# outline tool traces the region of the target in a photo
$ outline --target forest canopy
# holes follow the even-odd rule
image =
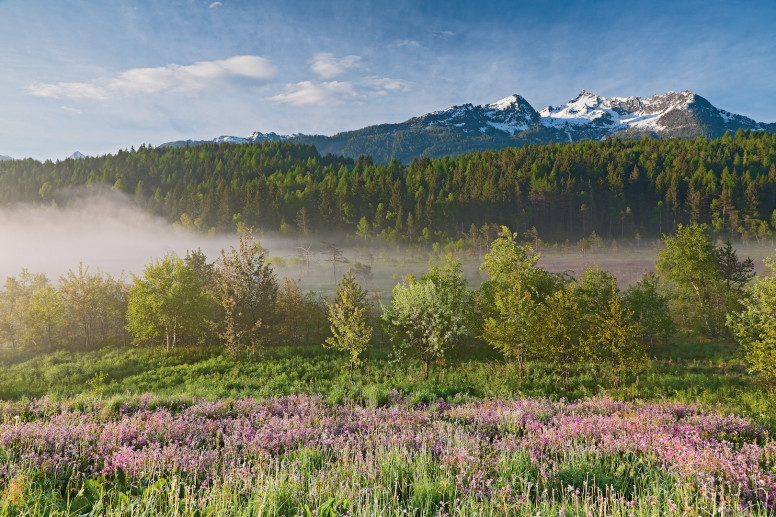
[[[394,160],[387,165],[376,164],[367,155],[354,160],[330,155],[321,156],[313,146],[284,142],[239,145],[217,144],[176,148],[142,147],[105,156],[73,160],[39,162],[32,159],[0,162],[0,205],[22,202],[45,204],[57,202],[63,189],[90,184],[107,184],[134,197],[140,205],[180,225],[207,231],[237,231],[250,226],[264,230],[306,233],[321,230],[334,230],[395,241],[434,242],[468,238],[484,226],[505,225],[520,233],[532,231],[544,241],[586,238],[592,232],[607,238],[642,238],[671,233],[679,224],[707,223],[718,236],[762,240],[776,232],[776,134],[741,131],[718,139],[656,139],[588,141],[578,143],[537,145],[434,159],[419,158],[406,165]]]

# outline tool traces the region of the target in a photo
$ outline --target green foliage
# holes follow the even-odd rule
[[[665,249],[660,250],[656,263],[657,270],[673,286],[672,297],[673,307],[680,314],[684,328],[698,330],[710,336],[721,335],[725,329],[725,319],[727,314],[739,310],[746,283],[754,276],[752,259],[740,261],[729,240],[723,247],[715,249],[706,233],[707,228],[698,225],[684,226],[680,224],[675,236],[664,236]]]
[[[540,359],[564,370],[567,377],[571,366],[585,359],[584,352],[581,346],[583,336],[582,315],[573,286],[567,286],[550,295],[544,304],[540,305],[535,333],[535,349],[540,355]]]
[[[384,307],[383,319],[396,346],[397,353],[411,352],[422,360],[425,367],[425,377],[428,377],[431,363],[445,354],[456,341],[470,333],[471,319],[471,294],[466,288],[466,281],[462,276],[460,262],[449,259],[442,267],[432,266],[429,272],[418,280],[411,276],[406,277],[404,282],[394,287],[391,306]]]
[[[60,278],[58,291],[63,298],[68,312],[68,320],[75,323],[78,328],[76,332],[77,339],[81,340],[82,347],[88,349],[94,348],[98,342],[105,343],[123,338],[127,305],[126,290],[122,281],[107,274],[89,273],[88,267],[80,264],[77,271],[71,270]]]
[[[739,312],[728,315],[727,323],[737,341],[742,345],[747,362],[751,371],[761,373],[771,381],[776,381],[776,258],[766,259],[766,264],[771,272],[770,276],[759,278],[748,291],[748,297],[743,298],[742,303],[743,309]]]
[[[267,259],[267,252],[254,240],[250,230],[241,236],[238,250],[233,247],[229,253],[222,251],[221,258],[217,261],[211,291],[213,297],[220,311],[215,323],[222,343],[233,355],[254,355],[264,345],[272,341],[277,321],[277,306],[278,284],[277,279]]]
[[[774,186],[776,182],[776,135],[763,132],[748,132],[737,139],[614,139],[563,144],[534,145],[434,159],[416,159],[404,165],[395,160],[381,165],[386,156],[353,160],[324,154],[338,149],[312,136],[308,141],[324,148],[288,142],[270,142],[254,145],[209,144],[196,147],[164,148],[146,147],[106,156],[56,162],[21,160],[0,162],[0,206],[16,202],[47,203],[61,200],[61,191],[76,186],[103,183],[133,195],[139,204],[171,221],[193,229],[227,231],[253,226],[277,230],[285,220],[287,230],[306,234],[320,230],[338,230],[365,237],[369,234],[392,240],[459,240],[461,229],[483,227],[484,223],[509,224],[521,235],[530,230],[533,241],[577,241],[582,252],[600,245],[600,238],[654,237],[673,231],[677,224],[709,224],[722,238],[737,235],[763,243],[776,230]],[[397,135],[392,145],[403,152],[436,153],[422,142],[412,142],[413,134]],[[466,241],[481,254],[489,239],[466,234]],[[462,148],[455,151],[465,153],[475,149]]]
[[[59,291],[47,284],[33,292],[30,297],[25,320],[28,339],[33,348],[40,350],[52,350],[60,339],[67,324],[67,308]]]
[[[626,290],[623,296],[623,302],[633,315],[635,320],[639,321],[643,326],[647,337],[654,344],[656,337],[665,344],[671,335],[676,332],[676,327],[671,315],[668,296],[660,290],[659,278],[656,274],[650,272],[637,282]]]
[[[616,289],[616,285],[612,279],[609,290],[610,294],[605,306],[597,310],[593,315],[590,326],[584,336],[582,346],[588,358],[598,361],[606,361],[611,363],[615,372],[630,371],[642,366],[647,359],[644,338],[644,329],[640,322],[635,320],[632,313],[624,304]]]
[[[325,340],[324,345],[349,353],[350,359],[350,378],[348,382],[352,382],[352,371],[361,364],[361,355],[367,348],[371,339],[373,330],[369,322],[366,298],[367,293],[358,284],[352,274],[348,273],[341,280],[338,286],[333,304],[326,302],[329,313],[332,336]]]
[[[128,292],[127,323],[126,328],[133,336],[135,344],[163,338],[167,351],[175,347],[179,340],[188,340],[196,342],[207,328],[207,322],[211,316],[211,298],[204,289],[202,280],[195,269],[173,254],[169,255],[146,266],[143,277],[134,277],[134,287]]]
[[[516,235],[503,226],[498,236],[491,244],[489,253],[485,256],[481,269],[487,272],[489,278],[480,288],[480,309],[484,316],[482,337],[507,357],[515,359],[521,366],[529,359],[543,356],[544,353],[536,338],[541,309],[549,297],[562,288],[566,280],[563,276],[549,273],[536,265],[540,257],[531,247],[517,244]]]
[[[44,275],[31,273],[24,268],[18,278],[14,277],[8,277],[5,282],[4,289],[0,294],[0,339],[15,349],[24,343],[25,322],[33,294],[47,285],[48,281]]]
[[[674,308],[681,316],[683,327],[697,329],[713,337],[720,333],[725,314],[720,302],[720,297],[723,288],[716,251],[706,233],[706,229],[698,225],[684,226],[680,224],[674,236],[664,236],[665,247],[659,251],[655,266],[658,273],[672,284],[672,300]]]
[[[597,263],[594,268],[587,268],[583,273],[582,277],[578,279],[574,291],[579,307],[583,314],[593,317],[606,312],[609,308],[613,299],[619,297],[619,291],[616,284],[616,279],[609,272],[600,269]]]

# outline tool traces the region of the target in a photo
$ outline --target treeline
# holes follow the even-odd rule
[[[716,140],[655,139],[590,141],[567,144],[536,145],[436,159],[415,159],[406,167],[396,160],[381,166],[365,155],[355,161],[330,155],[323,157],[312,146],[283,142],[243,145],[214,144],[179,148],[141,148],[101,157],[41,163],[33,160],[0,162],[0,205],[21,201],[37,203],[57,202],[61,190],[80,185],[107,184],[134,197],[140,205],[186,227],[229,232],[247,227],[303,233],[334,230],[395,241],[426,242],[460,241],[476,247],[484,228],[506,225],[521,235],[529,231],[546,242],[576,241],[592,234],[612,239],[657,237],[675,230],[679,224],[708,224],[714,233],[724,238],[770,239],[776,231],[776,134],[739,131]]]
[[[13,347],[47,350],[62,348],[92,348],[108,344],[163,346],[167,350],[182,346],[222,346],[232,357],[257,357],[266,346],[321,344],[349,352],[351,374],[360,365],[362,353],[371,345],[391,342],[396,360],[410,355],[423,362],[426,376],[434,363],[454,348],[466,343],[488,344],[523,367],[528,361],[543,361],[568,373],[571,365],[585,361],[610,364],[616,383],[622,373],[639,369],[655,342],[665,342],[677,328],[711,337],[733,337],[743,345],[751,368],[776,378],[776,315],[776,276],[754,279],[752,260],[740,260],[731,244],[715,248],[703,226],[679,226],[675,236],[667,237],[655,263],[659,274],[650,273],[623,292],[613,275],[596,267],[585,271],[579,278],[538,268],[539,255],[505,226],[493,241],[480,266],[489,278],[476,290],[469,289],[459,262],[450,256],[419,278],[409,275],[394,287],[390,304],[375,306],[350,271],[343,277],[331,302],[301,291],[293,281],[279,282],[263,248],[246,231],[239,244],[211,263],[202,252],[190,252],[183,258],[170,254],[147,265],[142,276],[135,276],[131,285],[106,275],[92,274],[82,266],[62,277],[56,289],[42,276],[27,272],[8,278],[0,295],[0,340]]]

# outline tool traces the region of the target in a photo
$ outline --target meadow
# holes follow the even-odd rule
[[[90,352],[60,351],[43,355],[3,350],[0,363],[0,515],[770,515],[776,493],[775,400],[768,387],[747,374],[736,350],[723,342],[696,341],[683,335],[652,350],[647,364],[619,381],[601,364],[580,363],[568,375],[551,365],[530,361],[522,371],[480,344],[461,348],[434,365],[427,380],[418,361],[394,365],[387,348],[372,349],[349,387],[346,356],[319,346],[270,347],[254,360],[233,359],[218,348],[180,348],[168,353],[152,348],[107,348]]]
[[[412,277],[388,294],[400,271],[421,273],[432,253],[355,251],[350,266],[370,289],[362,292],[351,274],[339,282],[333,306],[322,301],[344,261],[308,264],[272,256],[268,262],[279,269],[298,269],[315,293],[278,289],[278,283],[256,284],[250,293],[275,292],[256,306],[273,312],[251,314],[250,329],[261,329],[262,316],[279,323],[264,340],[227,341],[229,326],[191,326],[201,338],[169,342],[169,335],[140,336],[150,323],[140,318],[159,306],[136,304],[148,282],[136,277],[126,312],[108,313],[103,338],[80,344],[77,321],[59,322],[64,348],[37,326],[27,329],[25,346],[0,349],[0,516],[151,515],[394,516],[545,515],[774,515],[776,511],[776,401],[772,377],[753,375],[752,355],[714,327],[662,333],[653,314],[670,316],[666,297],[640,307],[631,293],[649,294],[648,284],[639,283],[621,296],[612,272],[627,286],[652,269],[656,249],[601,249],[584,256],[553,248],[541,258],[543,270],[507,253],[520,251],[511,232],[493,243],[488,258],[432,265],[419,281]],[[414,304],[431,308],[441,298],[455,311],[410,314],[407,334],[396,333],[402,293],[424,282],[437,290]],[[343,346],[325,332],[330,321],[333,336],[337,303],[371,327],[362,344]],[[556,290],[542,305],[503,305],[511,289],[526,285],[524,278]],[[164,259],[189,275],[194,291],[176,298],[173,308],[205,294],[206,265]],[[434,328],[444,321],[446,331],[428,338],[431,354],[396,344],[415,337],[415,326]],[[263,250],[241,242],[241,256],[260,258],[256,271],[274,279]],[[520,326],[543,327],[544,331],[504,336],[493,329],[511,329],[515,310],[527,318]],[[525,277],[500,275],[499,256],[523,265]],[[217,282],[229,263],[224,255],[211,275],[207,294],[222,293]],[[367,295],[391,302],[378,325],[375,307],[368,308]],[[637,325],[620,306],[627,299],[640,311]],[[337,327],[340,338],[361,332],[354,323]],[[704,310],[684,313],[702,324],[711,321]],[[577,307],[561,321],[552,318],[564,307]],[[674,293],[675,308],[687,310],[686,300]],[[43,286],[28,299],[57,291]],[[225,305],[223,319],[242,314]],[[98,304],[82,311],[85,316],[109,305]],[[35,305],[13,304],[33,315]],[[432,348],[436,338],[447,340],[441,349]],[[571,304],[551,306],[561,295]],[[120,288],[109,291],[124,304]],[[487,280],[475,297],[470,290]],[[493,314],[504,316],[495,328]],[[249,296],[241,307],[250,311]]]

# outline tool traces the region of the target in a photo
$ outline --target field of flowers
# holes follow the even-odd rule
[[[413,405],[395,391],[386,405],[336,405],[324,396],[304,395],[258,400],[249,398],[212,401],[140,397],[111,404],[94,398],[0,402],[0,515],[104,514],[109,515],[439,515],[773,515],[776,511],[776,444],[770,430],[747,418],[711,412],[688,404],[626,403],[600,397],[572,403],[545,399],[485,400],[452,405],[443,401]]]

